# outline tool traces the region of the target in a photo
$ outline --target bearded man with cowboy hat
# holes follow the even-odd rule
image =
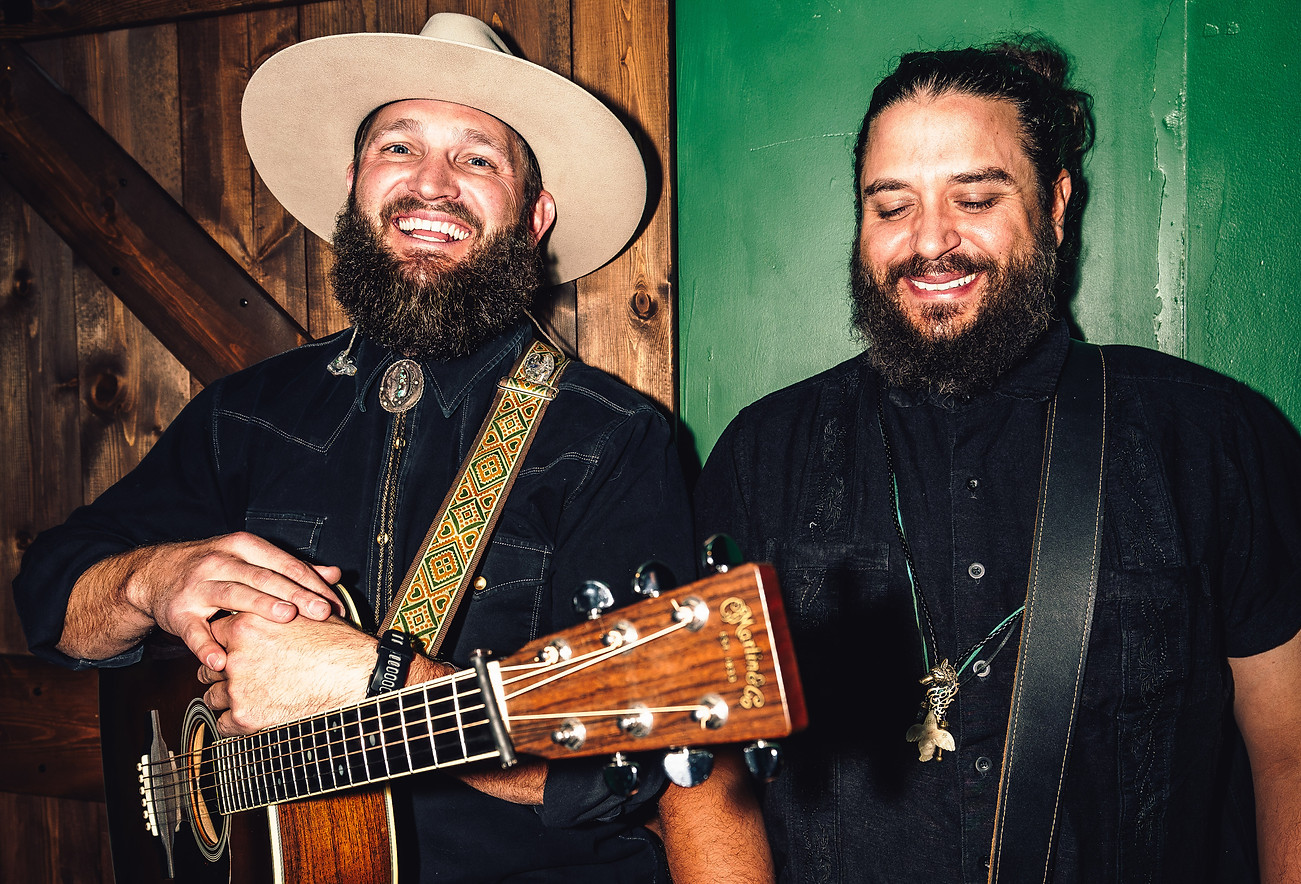
[[[14,591],[34,653],[69,666],[122,666],[140,659],[145,637],[157,629],[181,638],[201,663],[198,674],[221,733],[246,733],[361,700],[377,664],[377,639],[340,618],[339,581],[361,596],[379,626],[482,425],[497,384],[534,340],[527,312],[546,282],[571,280],[604,265],[627,244],[643,214],[646,189],[642,160],[629,133],[595,97],[552,72],[514,57],[490,27],[469,16],[438,14],[418,34],[347,34],[306,41],[275,54],[250,78],[242,112],[249,155],[272,192],[300,222],[335,245],[334,288],[355,327],[212,383],[185,408],[135,471],[30,546]],[[571,594],[586,580],[601,580],[626,602],[633,570],[650,558],[687,577],[694,571],[687,500],[668,423],[649,403],[608,376],[574,361],[564,372],[499,517],[478,573],[483,579],[447,630],[439,662],[417,654],[406,681],[415,684],[466,666],[476,647],[504,654],[577,620]],[[643,765],[642,787],[630,798],[616,797],[602,783],[602,762],[524,763],[508,771],[417,775],[393,783],[403,880],[661,881],[669,876],[661,843],[648,831],[664,781],[658,765]],[[698,789],[665,791],[659,818],[676,879],[725,880],[734,861],[745,881],[768,876],[767,847],[754,805],[729,759]]]

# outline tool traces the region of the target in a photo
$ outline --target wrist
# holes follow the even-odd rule
[[[415,652],[409,635],[399,630],[389,630],[380,636],[376,650],[377,658],[368,685],[366,697],[371,698],[404,687]]]

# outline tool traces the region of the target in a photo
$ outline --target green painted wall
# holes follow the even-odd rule
[[[676,3],[680,323],[682,417],[702,459],[738,409],[764,394],[829,366],[859,351],[848,327],[847,266],[853,229],[851,147],[873,86],[904,51],[979,43],[1010,30],[1038,29],[1058,40],[1076,61],[1075,83],[1094,94],[1099,138],[1085,170],[1091,192],[1084,220],[1081,284],[1070,310],[1088,340],[1147,345],[1193,359],[1242,379],[1273,398],[1295,422],[1301,423],[1301,298],[1297,177],[1301,164],[1301,38],[1294,0],[1264,0],[1249,5],[1218,0],[1159,3],[1101,0],[1086,3],[938,0],[680,0]]]

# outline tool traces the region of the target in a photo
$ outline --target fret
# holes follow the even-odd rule
[[[294,797],[286,773],[288,758],[286,751],[287,728],[281,727],[265,732],[265,750],[268,769],[274,789],[275,800],[278,804]]]
[[[450,683],[443,687],[448,691],[444,697],[430,702],[429,709],[431,740],[434,756],[438,765],[449,765],[464,761],[465,757],[460,735],[459,710],[456,695],[456,675]]]
[[[330,779],[330,789],[340,789],[352,784],[347,766],[344,739],[343,719],[341,714],[337,712],[326,716],[325,721],[326,728],[322,734],[324,745],[328,752]]]
[[[305,760],[302,749],[302,721],[291,724],[284,729],[284,747],[281,755],[287,775],[286,779],[292,798],[298,798],[304,796],[306,792],[304,773]]]
[[[347,770],[349,784],[358,785],[370,782],[366,763],[364,739],[362,735],[360,710],[356,707],[342,710],[343,716],[342,734],[343,738],[343,760]]]
[[[386,778],[390,775],[387,766],[385,747],[386,736],[383,731],[381,717],[379,713],[379,701],[370,701],[358,709],[362,744],[362,751],[367,772],[367,780],[371,782]]]
[[[254,752],[257,762],[256,792],[259,798],[259,806],[273,803],[275,799],[275,794],[273,778],[269,762],[266,734],[264,732],[253,735]]]
[[[255,805],[250,773],[252,766],[252,760],[249,750],[249,741],[245,738],[240,738],[232,742],[232,748],[239,766],[240,774],[235,782],[237,789],[237,809],[246,809]]]
[[[317,794],[325,789],[322,772],[322,765],[323,757],[318,746],[317,738],[323,723],[321,717],[314,717],[302,722],[302,739],[304,759],[304,777],[306,785],[306,793],[310,795]]]
[[[389,777],[401,776],[412,771],[411,760],[408,748],[408,737],[403,718],[403,696],[399,694],[390,694],[380,698],[376,705],[377,709],[381,736],[381,747],[387,772]]]
[[[223,814],[229,814],[234,812],[233,795],[231,789],[231,779],[234,774],[234,768],[229,761],[229,741],[221,740],[214,744],[212,750],[215,757],[215,783],[219,805]]]

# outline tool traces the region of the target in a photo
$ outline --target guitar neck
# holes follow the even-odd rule
[[[499,756],[490,730],[478,679],[473,671],[463,671],[431,682],[247,736],[222,739],[206,747],[201,788],[214,792],[222,812],[227,814],[384,781],[416,773]]]

